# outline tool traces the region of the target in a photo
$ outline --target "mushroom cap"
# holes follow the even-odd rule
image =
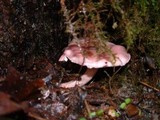
[[[118,45],[114,45],[116,44],[110,42],[106,42],[106,51],[104,52],[98,52],[96,46],[95,48],[95,44],[90,43],[89,45],[83,38],[82,40],[76,41],[73,40],[68,46],[69,47],[66,47],[64,52],[60,58],[59,61],[67,61],[68,59],[72,62],[83,66],[87,66],[89,68],[99,68],[108,67],[119,66],[123,66],[127,63],[128,63],[131,57],[129,53],[127,53],[126,49],[122,46]]]

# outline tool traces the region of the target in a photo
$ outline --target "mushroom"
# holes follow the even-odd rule
[[[75,40],[71,41],[71,43],[66,47],[64,52],[60,58],[59,61],[67,61],[68,59],[72,62],[83,66],[86,66],[87,68],[86,72],[82,75],[81,74],[80,80],[76,80],[60,84],[60,87],[69,88],[77,86],[75,85],[82,86],[89,82],[97,72],[98,68],[109,67],[119,66],[123,66],[127,63],[128,63],[131,57],[129,53],[128,54],[126,50],[123,46],[117,45],[116,45],[113,43],[109,42],[105,42],[105,49],[104,51],[104,46],[100,48],[101,44],[99,44],[97,40],[88,41],[85,39],[81,39],[77,41]],[[102,52],[101,50],[102,48]]]

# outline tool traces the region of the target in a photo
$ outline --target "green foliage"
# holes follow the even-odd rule
[[[89,113],[89,118],[99,117],[103,115],[104,114],[104,110],[100,109],[99,110],[92,112]]]
[[[117,12],[121,14],[121,19],[119,19],[120,23],[119,25],[122,32],[121,33],[123,34],[125,42],[128,46],[132,46],[137,39],[145,39],[146,41],[146,38],[143,38],[143,35],[147,32],[156,29],[156,25],[158,25],[159,19],[160,18],[158,14],[160,11],[159,12],[159,7],[160,3],[158,1],[154,0],[135,0],[137,1],[127,3],[124,1],[125,2],[120,2],[114,1],[112,4],[113,9]],[[148,36],[149,36],[153,33],[149,33]],[[127,5],[125,4],[129,4],[128,7],[126,7]],[[154,38],[153,36],[152,38]]]
[[[124,43],[131,49],[133,50],[135,49],[134,46],[141,47],[139,46],[143,46],[145,50],[144,52],[154,58],[156,62],[158,67],[160,67],[160,52],[159,54],[160,48],[160,5],[160,1],[156,0],[140,0],[130,1],[126,1],[122,0],[124,1],[113,1],[111,5],[112,5],[113,10],[116,11],[117,14],[120,14],[121,17],[120,17],[116,20],[119,21],[118,27],[118,31],[121,36],[123,36]]]
[[[119,107],[121,108],[119,109],[125,109],[128,104],[132,103],[132,99],[131,98],[127,98],[124,100],[125,101],[121,103]]]
[[[100,109],[101,110],[96,111],[97,116],[102,116],[104,114],[104,110]]]
[[[125,109],[126,107],[126,103],[124,102],[122,103],[121,103],[119,107],[121,108],[119,109]]]
[[[88,120],[86,118],[82,117],[80,118],[78,119],[80,120]]]
[[[126,98],[125,101],[126,104],[128,104],[132,102],[132,99],[130,98]]]
[[[93,118],[96,117],[96,112],[90,112],[89,114],[89,118]]]

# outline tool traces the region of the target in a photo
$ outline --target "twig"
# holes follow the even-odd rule
[[[45,119],[34,113],[30,113],[29,111],[28,116],[29,116],[36,119],[37,120],[48,120],[46,119]]]
[[[104,72],[109,78],[108,85],[109,83],[109,90],[112,92],[111,88],[112,90],[111,85],[111,81],[118,72],[120,71],[121,67],[119,69],[115,71],[113,75],[111,76],[106,72],[108,71],[104,71]]]
[[[89,106],[86,99],[85,101],[84,99],[85,107],[86,105],[86,109],[88,113],[89,115],[91,111],[90,110]]]
[[[160,92],[160,90],[154,87],[153,87],[150,85],[144,82],[140,82],[142,81],[138,82],[145,86],[150,88],[157,92]]]

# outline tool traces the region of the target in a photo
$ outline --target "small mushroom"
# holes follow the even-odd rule
[[[104,46],[102,46],[95,41],[88,41],[84,39],[82,39],[77,41],[75,40],[71,41],[71,43],[66,48],[64,52],[60,58],[59,61],[67,61],[68,59],[72,62],[83,66],[86,66],[87,68],[86,72],[79,78],[81,78],[80,81],[77,80],[64,83],[60,84],[60,87],[69,88],[77,86],[75,85],[82,86],[89,82],[96,73],[98,69],[98,68],[109,67],[119,66],[123,66],[127,63],[128,63],[131,57],[129,53],[128,54],[126,50],[123,46],[112,44],[114,43],[109,42],[105,42],[105,51],[103,50],[104,48]],[[102,47],[102,52],[101,50]]]

